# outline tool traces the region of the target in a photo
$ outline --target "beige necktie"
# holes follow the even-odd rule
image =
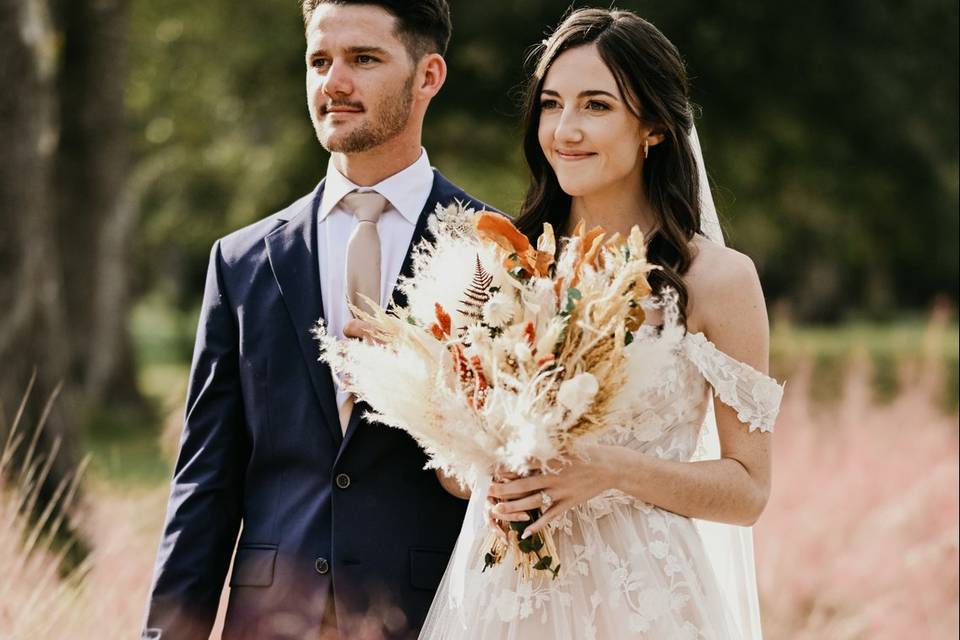
[[[387,199],[375,192],[354,192],[345,196],[341,202],[342,206],[356,217],[358,222],[348,241],[346,253],[345,290],[347,300],[354,306],[364,310],[370,310],[359,294],[363,294],[379,306],[380,301],[381,265],[380,239],[377,229],[377,221],[388,203]],[[338,409],[342,432],[346,432],[354,403],[352,394],[343,403]]]

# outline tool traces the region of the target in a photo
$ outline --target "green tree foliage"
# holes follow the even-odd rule
[[[771,300],[786,299],[801,318],[822,320],[924,307],[938,293],[956,299],[958,284],[958,16],[956,3],[945,0],[776,3],[744,0],[721,3],[619,2],[656,23],[685,55],[693,83],[693,99],[702,110],[698,126],[730,243],[756,260]],[[197,302],[209,246],[216,237],[274,211],[312,188],[324,172],[326,156],[314,138],[305,106],[302,22],[295,1],[267,0],[244,5],[224,1],[134,0],[131,43],[133,58],[127,98],[144,209],[138,269],[140,291],[162,289],[187,308]],[[567,3],[543,0],[477,2],[452,0],[455,34],[448,57],[450,78],[428,114],[425,141],[434,164],[473,193],[504,210],[516,210],[526,181],[519,151],[518,106],[527,52],[563,17]]]

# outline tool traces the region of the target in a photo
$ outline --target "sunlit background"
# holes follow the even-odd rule
[[[186,379],[209,249],[214,239],[272,212],[311,190],[326,170],[326,156],[314,137],[304,102],[303,26],[295,0],[204,0],[0,0],[0,444],[0,637],[126,638],[136,635],[147,593],[182,415]],[[742,2],[618,2],[656,23],[688,61],[699,132],[729,244],[753,257],[765,287],[773,327],[771,371],[788,386],[775,441],[775,492],[755,533],[764,625],[767,638],[956,638],[958,631],[958,192],[958,5],[950,0]],[[516,211],[527,181],[519,151],[518,112],[528,50],[562,19],[566,1],[452,0],[454,27],[447,83],[428,114],[424,141],[434,165],[467,191],[505,211]]]

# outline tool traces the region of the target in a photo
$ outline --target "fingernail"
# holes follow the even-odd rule
[[[531,534],[532,533],[528,530],[525,530],[523,534],[521,535],[521,539],[527,539]]]

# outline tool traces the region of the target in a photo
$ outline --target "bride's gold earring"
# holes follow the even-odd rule
[[[649,142],[645,140],[644,145],[644,159],[648,158],[649,150]]]

